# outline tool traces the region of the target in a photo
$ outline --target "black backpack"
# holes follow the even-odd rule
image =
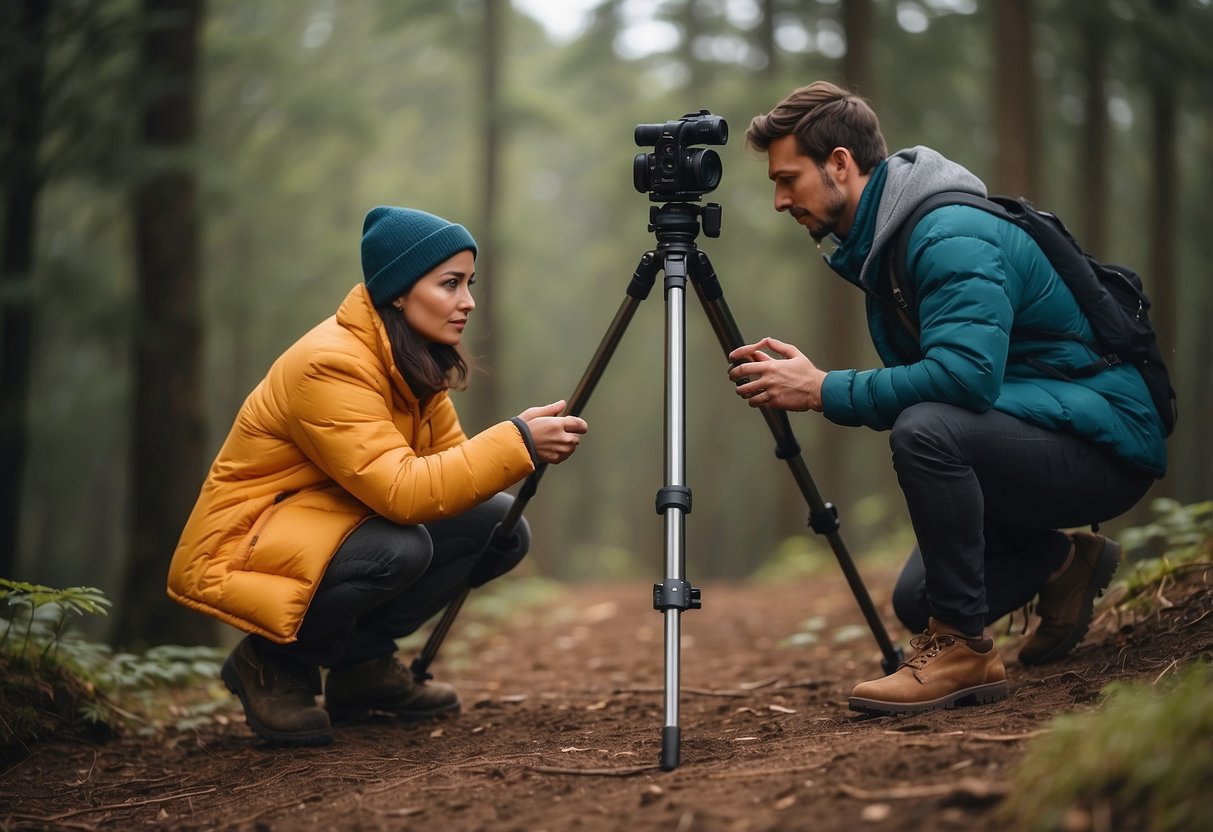
[[[1136,365],[1149,391],[1167,437],[1172,433],[1177,419],[1176,395],[1154,331],[1146,314],[1150,306],[1139,275],[1127,267],[1103,263],[1085,252],[1058,217],[1036,208],[1025,199],[1002,196],[981,197],[965,192],[944,192],[928,197],[902,225],[890,246],[890,283],[894,313],[917,340],[918,332],[915,304],[908,294],[905,273],[909,239],[916,224],[926,214],[942,205],[959,204],[975,207],[1019,225],[1033,238],[1074,296],[1093,329],[1095,342],[1089,342],[1074,333],[1033,330],[1016,330],[1032,337],[1065,339],[1083,342],[1101,357],[1085,366],[1063,369],[1048,366],[1029,358],[1029,365],[1063,380],[1089,376],[1122,362]]]

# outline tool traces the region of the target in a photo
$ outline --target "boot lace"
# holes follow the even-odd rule
[[[286,694],[301,691],[311,693],[312,687],[308,673],[305,669],[295,667],[280,663],[261,661],[258,665],[259,682],[262,689],[275,691],[282,694]]]
[[[957,639],[952,635],[944,633],[932,633],[928,631],[913,637],[910,641],[910,646],[916,651],[911,658],[901,663],[905,666],[920,668],[939,655],[944,648],[956,643]]]
[[[1026,635],[1029,629],[1032,617],[1036,612],[1036,600],[1030,600],[1021,607],[1008,613],[1007,618],[1007,625],[1005,634],[1009,636],[1014,634],[1015,624],[1017,618],[1022,616],[1022,625],[1019,629],[1018,635]]]
[[[389,666],[388,674],[393,680],[398,680],[410,690],[413,686],[415,681],[411,670],[407,667],[397,658],[393,655],[388,657],[387,661]]]

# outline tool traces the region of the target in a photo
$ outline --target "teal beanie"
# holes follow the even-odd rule
[[[478,250],[474,239],[463,226],[419,210],[388,206],[380,206],[371,210],[365,218],[361,246],[362,265],[366,286],[376,307],[387,306],[396,298],[410,290],[420,278],[443,262],[461,251],[468,250],[475,256]]]

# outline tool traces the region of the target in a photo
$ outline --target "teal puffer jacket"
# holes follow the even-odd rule
[[[1140,374],[1132,365],[1120,365],[1083,379],[1061,380],[1024,362],[1025,357],[1058,369],[1083,366],[1098,357],[1084,345],[1072,340],[1034,338],[1024,334],[1030,330],[1072,332],[1091,340],[1091,328],[1072,295],[1033,240],[1021,228],[976,208],[952,205],[933,210],[918,223],[909,241],[906,275],[917,303],[921,337],[915,342],[896,321],[896,316],[869,293],[867,311],[870,333],[885,368],[829,372],[822,389],[825,416],[836,423],[889,429],[904,408],[926,401],[950,403],[980,413],[992,408],[1048,429],[1076,433],[1110,449],[1121,458],[1159,477],[1166,471],[1166,452],[1161,424]],[[905,181],[878,168],[864,192],[850,236],[828,261],[844,278],[871,291],[887,276],[889,230],[876,220],[890,217],[879,203],[901,195],[888,192]]]

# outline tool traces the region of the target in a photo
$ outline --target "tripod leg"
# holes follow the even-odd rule
[[[680,673],[680,628],[682,611],[699,607],[699,594],[685,579],[685,515],[691,509],[691,493],[686,484],[685,469],[685,320],[686,252],[666,252],[666,287],[665,484],[656,497],[657,511],[664,516],[666,578],[662,584],[655,586],[654,606],[664,614],[665,648],[665,720],[662,735],[661,767],[667,771],[678,767],[680,752],[679,701]]]
[[[882,653],[882,666],[886,673],[892,673],[900,665],[902,654],[893,645],[856,567],[838,530],[839,524],[836,508],[832,504],[824,502],[802,456],[785,411],[761,406],[761,412],[776,441],[776,456],[786,461],[798,486],[810,509],[810,528],[826,538],[853,593]],[[697,250],[690,265],[693,285],[726,356],[735,349],[746,344],[726,303],[716,274],[706,254]]]
[[[563,415],[579,416],[589,399],[620,342],[641,301],[646,299],[654,284],[659,265],[655,252],[646,252],[641,258],[631,280],[624,298],[587,368],[567,404]],[[428,668],[436,656],[470,590],[466,589],[452,600],[435,626],[421,652],[409,666],[415,679],[422,681],[432,677]],[[490,537],[489,545],[496,540],[509,541],[526,506],[537,490],[538,485],[548,465],[542,462],[525,482],[518,496],[501,522]]]

